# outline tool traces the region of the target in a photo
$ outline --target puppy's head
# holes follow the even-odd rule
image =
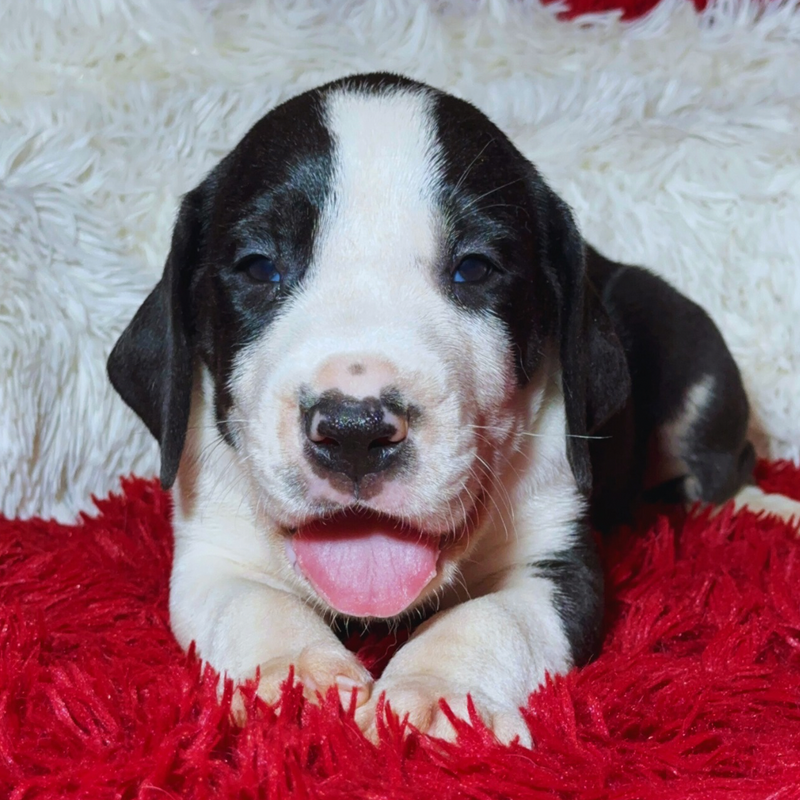
[[[218,436],[232,449],[249,479],[252,508],[264,509],[300,573],[335,610],[366,616],[392,616],[410,607],[447,576],[472,533],[526,412],[522,396],[550,351],[560,357],[572,468],[579,488],[588,490],[591,478],[585,441],[593,382],[589,365],[594,340],[604,339],[596,305],[588,303],[582,243],[568,211],[499,129],[470,104],[394,75],[368,75],[346,79],[303,94],[270,111],[182,204],[163,277],[120,339],[109,360],[111,382],[161,443],[163,485],[170,486],[178,473],[195,385],[210,394]]]

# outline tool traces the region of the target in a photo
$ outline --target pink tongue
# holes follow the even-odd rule
[[[356,616],[390,617],[400,613],[415,601],[435,575],[439,551],[438,545],[417,532],[395,528],[376,519],[362,519],[349,515],[340,519],[314,524],[298,530],[290,542],[300,570],[325,600],[339,612]]]

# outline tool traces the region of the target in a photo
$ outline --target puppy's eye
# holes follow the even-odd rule
[[[257,282],[264,283],[279,283],[281,280],[281,275],[273,261],[265,256],[255,255],[244,259],[241,263],[240,268],[247,272],[250,278]]]
[[[465,257],[458,265],[452,274],[453,283],[476,283],[485,279],[492,271],[492,265],[481,257],[469,255]]]

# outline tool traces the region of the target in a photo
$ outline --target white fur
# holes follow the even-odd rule
[[[795,222],[800,212],[800,83],[797,79],[798,5],[720,0],[698,16],[684,0],[665,0],[643,21],[623,25],[614,11],[571,23],[556,21],[558,7],[498,0],[481,4],[420,4],[416,2],[329,4],[300,0],[279,11],[271,4],[252,3],[83,0],[61,5],[34,0],[5,4],[0,55],[5,79],[0,86],[0,511],[8,516],[41,514],[71,521],[79,509],[92,509],[90,494],[104,495],[125,473],[156,474],[158,461],[155,443],[104,380],[104,360],[113,342],[160,274],[178,201],[270,106],[294,93],[343,74],[381,68],[405,72],[466,97],[490,113],[575,208],[584,233],[611,256],[653,267],[704,306],[719,324],[741,367],[753,403],[762,454],[800,458],[800,230]]]
[[[578,491],[566,454],[566,420],[560,385],[561,377],[551,355],[521,398],[527,410],[522,425],[515,429],[512,445],[501,452],[495,481],[491,483],[490,501],[492,510],[485,534],[459,569],[463,580],[453,587],[468,586],[468,597],[517,585],[520,574],[527,579],[531,565],[574,546],[574,524],[585,509],[585,502]]]
[[[519,712],[532,690],[543,683],[547,674],[553,675],[565,673],[572,664],[558,613],[553,604],[553,588],[547,580],[528,577],[524,583],[491,593],[441,612],[423,625],[393,658],[373,689],[373,698],[385,694],[394,711],[422,730],[441,737],[454,738],[454,730],[439,709],[439,700],[443,697],[457,715],[467,718],[467,695],[471,696],[478,712],[502,742],[519,736],[523,744],[530,745],[530,736]],[[374,706],[371,702],[361,709],[359,719],[368,730]]]
[[[645,488],[652,488],[682,475],[687,475],[684,488],[688,499],[697,500],[700,496],[700,483],[691,473],[683,455],[692,448],[690,439],[694,426],[701,418],[714,396],[715,380],[713,375],[708,374],[688,389],[678,415],[660,426],[654,433],[654,440],[645,480]]]
[[[796,525],[800,525],[800,503],[784,495],[765,492],[757,486],[744,486],[733,499],[734,507],[737,511],[744,508],[753,513],[776,516],[783,520],[788,521],[792,520]]]

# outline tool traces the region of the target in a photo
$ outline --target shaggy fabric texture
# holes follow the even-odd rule
[[[89,496],[112,490],[121,474],[153,475],[158,464],[155,444],[106,383],[104,361],[116,337],[160,274],[179,195],[195,185],[269,107],[301,90],[354,71],[382,69],[408,73],[472,100],[495,119],[572,205],[587,237],[612,256],[653,267],[705,306],[720,325],[742,368],[754,406],[760,453],[774,457],[800,457],[800,80],[800,1],[718,0],[698,14],[690,1],[666,0],[633,24],[620,22],[620,12],[597,13],[565,22],[565,15],[608,9],[606,0],[572,0],[570,6],[511,0],[418,3],[414,0],[280,3],[209,0],[85,0],[64,2],[32,1],[0,4],[0,510],[9,517],[38,514],[71,521],[79,508],[90,509]],[[630,0],[622,6],[631,17],[652,3]]]
[[[607,630],[602,655],[593,663],[533,693],[525,714],[536,748],[500,747],[482,726],[462,724],[460,740],[451,746],[408,731],[389,715],[377,748],[367,742],[333,696],[319,707],[302,701],[297,688],[286,688],[278,711],[251,698],[249,724],[238,730],[229,720],[230,691],[217,703],[214,675],[190,655],[184,655],[169,632],[167,604],[171,543],[168,499],[151,481],[126,482],[125,494],[98,503],[99,515],[72,527],[37,521],[0,522],[0,797],[16,800],[86,798],[313,798],[420,798],[614,798],[632,800],[795,799],[800,785],[800,567],[796,527],[746,512],[651,518],[604,543],[608,591]],[[760,465],[761,485],[800,498],[800,469],[786,464]],[[394,640],[373,636],[358,645],[368,666],[384,662]]]
[[[658,4],[659,0],[569,0],[565,4],[565,9],[561,14],[562,18],[573,19],[577,17],[601,12],[616,11],[621,12],[621,20],[632,20],[644,15],[649,12]],[[706,0],[694,0],[695,7],[699,10],[705,9],[707,4]]]

